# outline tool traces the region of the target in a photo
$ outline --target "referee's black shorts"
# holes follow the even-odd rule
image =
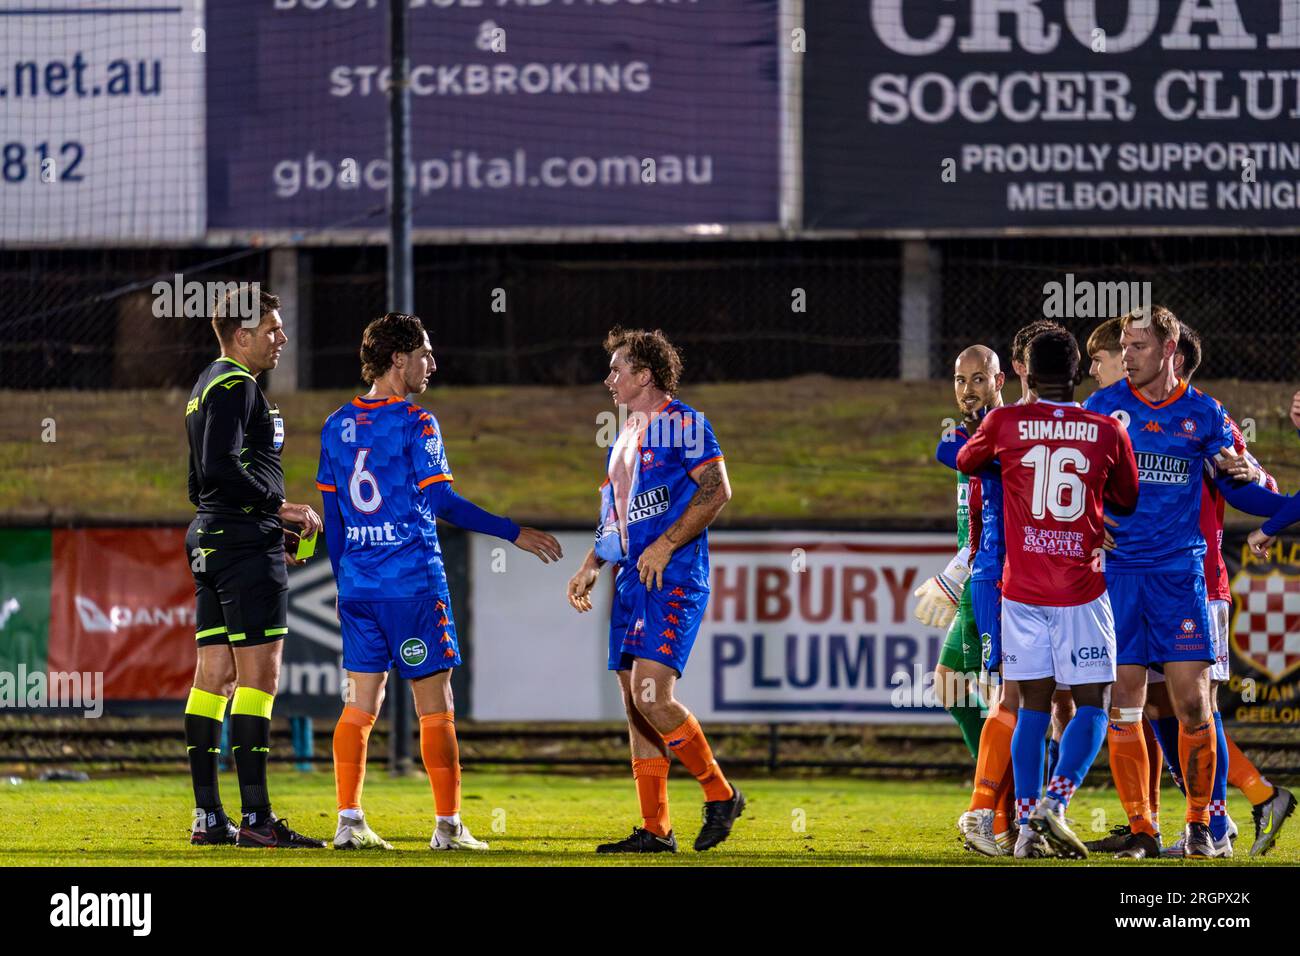
[[[282,640],[287,633],[287,609],[288,581],[284,555],[283,532],[279,525],[267,527],[210,516],[199,516],[190,524],[186,537],[186,553],[195,581],[196,603],[196,645],[201,646],[228,644],[234,647],[248,647]]]

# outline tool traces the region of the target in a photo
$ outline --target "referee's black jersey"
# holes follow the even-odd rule
[[[217,516],[262,525],[280,525],[277,513],[284,498],[284,479],[280,456],[285,431],[279,409],[271,405],[247,368],[233,359],[222,357],[204,369],[192,390],[185,417],[189,447],[189,499],[197,508],[198,516]]]

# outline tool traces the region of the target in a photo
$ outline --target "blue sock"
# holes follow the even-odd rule
[[[1060,741],[1053,738],[1049,741],[1047,762],[1049,779],[1056,775],[1056,769],[1059,762],[1061,746]]]
[[[1177,717],[1171,715],[1152,721],[1153,730],[1163,753],[1171,778],[1178,788],[1185,794],[1186,792],[1182,777],[1178,747],[1179,735],[1179,723]]]
[[[1227,833],[1227,781],[1228,771],[1227,744],[1221,714],[1213,712],[1217,742],[1216,763],[1210,807],[1211,814],[1210,827],[1211,836],[1216,840],[1221,840]]]
[[[1044,738],[1050,725],[1050,712],[1029,710],[1022,705],[1019,710],[1011,746],[1018,822],[1024,823],[1042,793],[1045,757]]]
[[[1067,725],[1063,734],[1060,747],[1060,757],[1048,788],[1048,795],[1054,797],[1063,805],[1068,805],[1069,801],[1091,767],[1106,737],[1107,715],[1101,708],[1085,705],[1077,707],[1076,715]]]

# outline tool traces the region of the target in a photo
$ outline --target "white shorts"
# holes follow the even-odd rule
[[[1031,680],[1053,677],[1060,683],[1072,686],[1113,682],[1115,678],[1116,640],[1113,614],[1107,593],[1086,604],[1075,606],[1040,606],[1021,603],[1004,598],[1002,605],[1003,669],[1007,680]]]
[[[1232,605],[1230,601],[1216,600],[1209,600],[1208,605],[1215,660],[1211,668],[1211,680],[1224,682],[1230,680],[1229,627],[1230,612]]]

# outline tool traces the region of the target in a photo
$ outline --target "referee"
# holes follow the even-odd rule
[[[192,845],[233,844],[255,847],[325,847],[325,843],[296,833],[272,812],[267,787],[271,711],[278,682],[287,611],[287,564],[303,564],[286,551],[286,542],[296,546],[298,535],[281,527],[281,517],[300,527],[307,538],[321,530],[321,520],[309,505],[286,503],[280,453],[284,440],[283,418],[259,388],[255,376],[276,366],[286,341],[277,297],[242,284],[217,303],[212,323],[222,354],[200,374],[185,411],[189,450],[188,496],[198,512],[186,535],[186,554],[195,578],[197,667],[185,714],[185,734],[195,798]],[[217,769],[221,728],[231,691],[232,743],[240,789],[242,821],[237,829],[227,817],[219,797]]]

